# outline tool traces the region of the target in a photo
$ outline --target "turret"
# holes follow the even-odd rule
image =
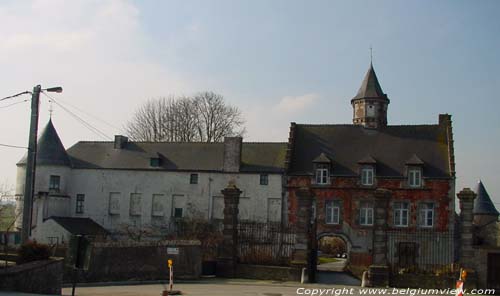
[[[389,102],[390,102],[386,94],[384,94],[380,85],[372,64],[370,62],[370,66],[356,95],[351,101],[351,104],[353,108],[353,124],[357,125],[361,125],[368,128],[379,128],[387,125],[387,111]]]

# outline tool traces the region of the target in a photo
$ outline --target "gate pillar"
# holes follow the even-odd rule
[[[391,197],[391,191],[384,189],[377,189],[374,194],[375,200],[375,214],[373,242],[373,264],[369,267],[368,274],[368,278],[371,286],[389,286],[389,274],[390,276],[387,257],[387,243],[388,213],[389,201]]]

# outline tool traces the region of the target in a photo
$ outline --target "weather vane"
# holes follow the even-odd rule
[[[53,111],[53,107],[52,100],[49,100],[49,118],[51,118],[54,110]]]
[[[369,50],[370,48],[370,63],[372,64],[373,57],[372,53],[373,49],[371,45],[370,46]]]

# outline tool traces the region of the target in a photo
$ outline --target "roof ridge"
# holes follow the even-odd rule
[[[306,124],[296,123],[297,126],[323,126],[327,127],[334,126],[350,126],[355,127],[364,128],[363,126],[355,124]],[[384,128],[397,127],[408,127],[427,126],[439,126],[439,124],[403,124],[399,125],[388,125],[384,127],[379,129],[379,130],[383,130]]]

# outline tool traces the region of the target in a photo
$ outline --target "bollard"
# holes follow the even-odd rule
[[[168,262],[169,272],[169,289],[167,290],[163,290],[162,294],[161,294],[162,296],[175,295],[182,295],[181,291],[179,291],[173,290],[173,260],[169,259],[168,258],[167,264]]]

